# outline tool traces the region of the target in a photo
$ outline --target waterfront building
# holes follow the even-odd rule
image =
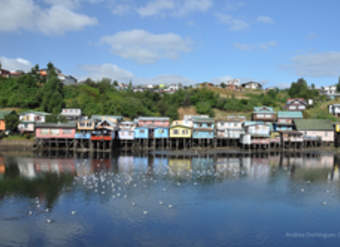
[[[76,131],[76,124],[74,123],[39,123],[36,125],[35,132],[36,138],[41,139],[74,139]]]
[[[245,116],[228,116],[224,118],[216,120],[216,136],[217,138],[226,139],[239,139],[242,134],[244,134],[244,130],[242,126],[243,122],[247,121],[246,120]]]
[[[197,139],[213,139],[214,137],[214,128],[215,124],[214,123],[214,119],[205,117],[198,117],[193,116],[192,119],[193,127],[192,134],[192,138]]]
[[[254,110],[252,114],[252,120],[255,121],[272,122],[274,122],[276,119],[276,114],[272,107],[265,106],[262,106],[258,107],[254,107]]]
[[[172,122],[170,129],[170,138],[191,138],[192,134],[192,122],[183,120],[176,120]]]
[[[298,111],[279,111],[277,115],[277,122],[273,124],[274,126],[274,130],[277,131],[290,131],[294,129],[294,125],[293,120],[298,119],[302,119],[303,117],[303,116],[302,112]]]
[[[35,125],[38,123],[45,123],[46,121],[46,117],[51,114],[45,112],[31,111],[26,111],[28,112],[24,112],[19,115],[19,119],[20,123],[18,125],[18,130],[22,133],[28,132],[29,133],[33,133],[35,129]]]
[[[333,125],[331,121],[327,119],[295,119],[294,122],[296,130],[300,132],[304,135],[304,139],[305,141],[314,140],[319,140],[324,143],[328,143],[329,144],[334,142],[334,134]]]

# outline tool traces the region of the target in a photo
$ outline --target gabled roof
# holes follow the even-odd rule
[[[113,129],[117,126],[115,124],[108,120],[105,119],[97,123],[96,128],[97,128],[103,124],[106,123],[110,126],[106,128],[111,129]]]
[[[275,113],[272,107],[265,106],[262,106],[258,107],[254,107],[254,113]]]
[[[294,122],[297,130],[300,131],[322,130],[328,131],[332,131],[333,129],[333,124],[330,120],[326,119],[295,119]]]
[[[303,98],[288,98],[286,103],[287,105],[291,104],[295,102],[297,102],[301,104],[307,105],[307,103],[305,99]]]
[[[295,119],[303,118],[303,116],[302,112],[298,111],[279,111],[278,114],[278,118],[297,118]]]

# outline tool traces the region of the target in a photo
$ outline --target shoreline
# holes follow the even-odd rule
[[[34,141],[35,140],[6,140],[0,139],[0,151],[33,151]]]

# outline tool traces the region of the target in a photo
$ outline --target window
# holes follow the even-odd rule
[[[62,132],[65,136],[66,135],[72,134],[72,129],[63,129]]]
[[[50,133],[53,135],[59,135],[60,132],[59,129],[50,129]]]
[[[176,135],[180,134],[179,133],[179,132],[176,128],[174,131],[173,129],[173,134]]]
[[[142,128],[139,132],[142,134],[146,133],[145,132],[144,128],[143,130]]]
[[[49,129],[41,129],[40,131],[41,135],[49,135]]]

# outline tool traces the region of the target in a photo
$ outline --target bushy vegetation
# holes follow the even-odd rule
[[[178,108],[184,107],[194,106],[197,113],[202,114],[214,115],[213,109],[217,109],[229,112],[251,112],[255,106],[259,106],[264,105],[273,107],[278,110],[283,106],[289,97],[301,97],[307,99],[311,98],[317,101],[322,99],[317,90],[308,87],[307,82],[301,78],[297,82],[293,82],[290,88],[285,90],[274,89],[260,93],[247,93],[240,97],[223,97],[218,93],[214,92],[208,88],[201,88],[197,89],[193,88],[182,89],[172,94],[161,94],[153,91],[133,92],[132,85],[126,90],[116,90],[117,82],[113,82],[109,79],[102,79],[101,81],[95,82],[90,79],[76,85],[63,85],[58,78],[52,63],[48,63],[47,76],[42,76],[38,73],[39,67],[35,66],[30,73],[17,78],[0,78],[0,107],[18,107],[24,109],[33,109],[53,113],[48,117],[48,121],[64,121],[57,117],[63,107],[76,108],[81,108],[84,114],[90,116],[94,114],[121,115],[132,119],[138,116],[167,116],[173,119],[178,119]]]

